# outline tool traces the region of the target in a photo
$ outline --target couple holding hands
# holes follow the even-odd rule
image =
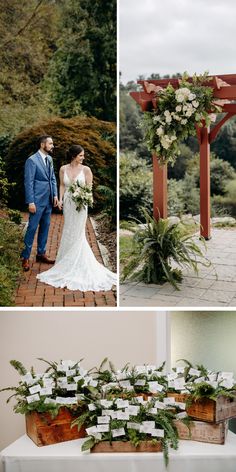
[[[58,200],[57,183],[53,167],[53,161],[51,155],[54,147],[52,136],[44,135],[39,138],[38,151],[27,159],[25,165],[25,193],[29,211],[29,220],[24,240],[24,248],[21,255],[24,272],[30,269],[29,260],[35,234],[38,228],[36,261],[54,265],[50,269],[37,275],[40,281],[55,287],[63,288],[65,287],[71,290],[91,291],[110,290],[117,282],[117,276],[97,261],[86,238],[86,225],[88,210],[87,205],[81,207],[79,211],[71,196],[69,189],[76,182],[80,186],[88,186],[92,188],[92,182],[93,178],[91,170],[88,166],[83,165],[84,157],[84,149],[79,145],[73,145],[69,148],[68,155],[70,163],[62,166],[59,173],[60,183]],[[64,218],[64,223],[61,240],[55,262],[46,256],[46,247],[50,223],[50,219],[53,206],[63,210]]]

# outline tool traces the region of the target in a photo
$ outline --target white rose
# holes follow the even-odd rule
[[[211,122],[215,122],[216,120],[216,114],[213,114],[213,113],[209,115]]]
[[[172,119],[171,115],[167,115],[166,118],[166,123],[170,123],[172,120]]]
[[[163,135],[164,131],[162,127],[160,126],[158,129],[157,127],[156,134],[159,136]]]
[[[189,100],[191,100],[191,101],[195,99],[196,97],[196,95],[192,93],[191,92],[188,96]]]
[[[186,113],[186,116],[189,117],[194,113],[190,110],[189,109]]]
[[[164,115],[167,116],[165,117],[170,116],[170,111],[169,110],[165,110]]]
[[[182,119],[181,122],[181,124],[185,125],[186,123],[187,125],[187,119]]]
[[[181,112],[182,108],[181,105],[177,105],[175,109],[176,111],[177,112]]]
[[[199,102],[196,100],[195,99],[192,103],[192,104],[196,109],[199,105]]]

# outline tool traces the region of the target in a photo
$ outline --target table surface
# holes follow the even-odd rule
[[[3,450],[0,455],[4,468],[5,472],[33,472],[65,471],[65,462],[67,462],[66,467],[66,472],[97,472],[99,464],[99,471],[111,472],[111,466],[113,472],[120,471],[122,465],[122,472],[126,472],[135,471],[140,472],[165,471],[162,453],[134,453],[92,454],[89,452],[81,453],[81,445],[84,440],[82,439],[55,444],[50,446],[38,447],[25,435],[24,435]],[[216,445],[191,441],[180,441],[179,448],[177,451],[170,450],[168,472],[200,472],[236,472],[236,435],[229,431],[225,445]]]

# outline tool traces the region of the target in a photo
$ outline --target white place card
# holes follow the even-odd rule
[[[125,435],[125,431],[124,428],[119,428],[117,429],[113,429],[112,432],[112,436],[115,437],[123,436]]]
[[[101,398],[100,403],[103,407],[108,408],[112,406],[113,405],[113,401],[102,399]]]
[[[181,412],[177,414],[176,417],[176,418],[181,419],[182,419],[188,416],[186,412]]]
[[[41,386],[38,384],[35,385],[29,388],[29,392],[32,394],[35,394],[40,392],[41,390]]]
[[[128,422],[127,424],[127,428],[135,430],[140,431],[140,426],[142,426],[138,423],[132,422]]]
[[[162,429],[153,429],[150,434],[154,437],[164,438],[164,430]]]
[[[177,367],[176,370],[177,374],[183,374],[185,369],[185,367],[181,366]]]
[[[95,426],[90,427],[86,428],[86,431],[88,435],[92,435],[97,433],[97,427]]]
[[[140,406],[136,405],[129,405],[126,409],[125,407],[125,411],[132,416],[137,416],[140,410]]]
[[[158,411],[156,407],[151,408],[149,411],[151,414],[157,414],[157,410]]]
[[[201,374],[200,370],[192,368],[190,368],[189,373],[189,375],[194,376],[199,376]]]
[[[129,402],[128,400],[118,399],[114,402],[116,402],[117,408],[125,408],[129,407]]]
[[[163,402],[157,401],[156,401],[154,406],[156,407],[154,408],[161,409],[165,409],[165,404]]]
[[[98,416],[97,419],[97,423],[100,424],[105,424],[110,423],[110,416],[106,415],[108,416]]]
[[[52,388],[50,387],[43,387],[45,388],[41,388],[40,393],[40,395],[44,396],[45,395],[52,395]]]
[[[33,383],[34,381],[34,380],[30,372],[29,371],[26,375],[22,376],[21,377],[21,381],[27,383],[27,385],[29,385]]]
[[[120,386],[123,388],[127,388],[131,387],[131,384],[129,380],[124,380],[120,381]]]
[[[153,381],[149,382],[148,383],[148,384],[150,392],[154,393],[159,392],[161,392],[162,391],[164,387],[161,385],[157,383],[159,382]]]
[[[39,394],[37,393],[26,397],[26,399],[28,403],[29,404],[40,400]]]
[[[137,379],[135,382],[135,386],[145,386],[146,384],[146,380],[144,379]]]
[[[182,378],[175,379],[174,382],[174,388],[177,390],[182,390],[185,386],[185,381],[184,377],[180,377]]]
[[[66,384],[65,387],[67,391],[76,391],[77,389],[77,385],[76,383],[72,383],[70,384]]]
[[[109,424],[99,424],[97,427],[97,432],[101,433],[104,432],[109,432]]]
[[[128,412],[117,411],[117,419],[120,420],[129,420],[130,418],[130,416]]]
[[[89,411],[95,411],[96,409],[96,405],[92,403],[87,405],[89,406],[88,407]]]
[[[175,404],[175,397],[167,397],[163,399],[163,403],[166,405],[171,405]]]

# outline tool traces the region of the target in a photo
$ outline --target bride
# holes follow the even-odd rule
[[[76,210],[76,206],[70,197],[69,188],[76,180],[81,184],[86,184],[92,187],[92,182],[93,178],[91,169],[83,164],[84,158],[84,149],[79,145],[72,145],[67,153],[71,163],[60,167],[60,190],[59,209],[63,207],[64,219],[64,223],[60,245],[54,266],[48,270],[37,275],[37,277],[40,281],[53,286],[62,288],[66,287],[71,290],[90,291],[110,290],[113,285],[117,282],[116,274],[113,273],[97,261],[92,251],[86,238],[86,224],[88,209],[83,207],[80,211]]]

